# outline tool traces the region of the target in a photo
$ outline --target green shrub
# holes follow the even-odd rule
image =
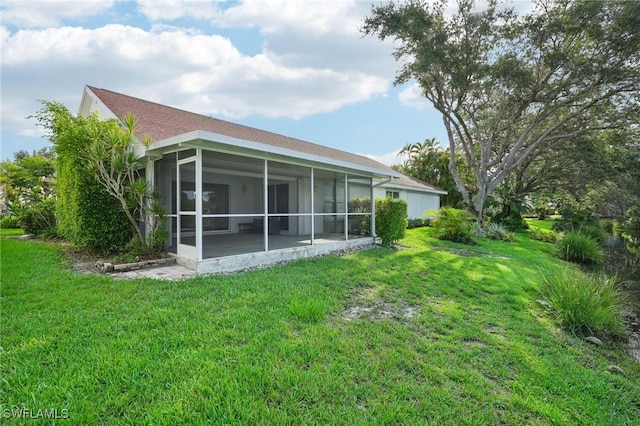
[[[471,217],[467,211],[448,207],[442,207],[437,213],[436,218],[431,221],[432,226],[438,229],[438,238],[455,242],[470,244],[474,243],[471,237],[472,230]]]
[[[23,230],[28,234],[42,235],[46,233],[50,237],[56,235],[55,201],[52,199],[47,199],[31,206],[26,206],[16,210],[18,219],[21,223]]]
[[[88,169],[83,156],[83,151],[90,143],[92,134],[103,134],[119,124],[113,121],[100,121],[96,115],[90,117],[74,116],[63,105],[53,102],[44,102],[44,107],[36,116],[41,123],[51,134],[50,140],[54,143],[56,175],[56,216],[60,235],[78,245],[96,248],[102,251],[110,251],[122,249],[132,236],[131,226],[117,201],[108,194]]]
[[[525,230],[529,228],[528,224],[520,214],[516,211],[512,211],[509,215],[494,223],[500,224],[506,231],[516,232]]]
[[[559,232],[572,232],[579,231],[582,227],[589,226],[599,226],[599,219],[589,211],[578,207],[569,206],[561,209],[559,211],[561,218],[553,224],[553,230]]]
[[[602,228],[606,234],[613,235],[614,221],[612,220],[602,220],[600,223]]]
[[[482,238],[486,237],[486,233],[485,229],[480,222],[473,222],[471,225],[471,235],[478,238]]]
[[[627,212],[628,217],[621,226],[621,235],[625,240],[625,246],[629,252],[640,258],[640,210],[636,208],[630,208]]]
[[[528,230],[530,235],[534,240],[551,243],[555,243],[558,239],[559,234],[553,231],[539,228],[532,227]]]
[[[607,242],[607,235],[603,228],[599,226],[587,225],[583,226],[579,229],[579,233],[589,237],[596,241],[600,246],[605,246]]]
[[[0,229],[17,229],[21,228],[21,225],[20,221],[16,216],[12,215],[4,215],[0,220]]]
[[[421,227],[427,226],[427,223],[425,219],[408,219],[407,228],[407,229],[411,229]]]
[[[511,242],[515,241],[515,237],[512,232],[508,232],[510,231],[500,223],[491,222],[486,225],[485,230],[485,237],[490,239]]]
[[[325,304],[321,301],[311,298],[294,297],[289,303],[288,307],[291,314],[295,317],[306,322],[317,322],[324,318],[327,309]]]
[[[565,260],[576,263],[587,264],[599,263],[603,258],[603,252],[597,242],[590,237],[576,232],[568,232],[557,242],[557,252],[558,256]]]
[[[623,320],[623,312],[629,300],[620,288],[616,280],[608,278],[602,275],[589,275],[569,267],[543,272],[541,291],[543,297],[557,314],[562,324],[573,333],[584,335],[593,335],[613,337],[622,337],[626,331]]]
[[[395,199],[388,197],[376,199],[376,217],[375,221],[376,227],[376,235],[381,238],[382,244],[390,245],[401,239],[405,236],[407,225],[407,202],[401,199]]]

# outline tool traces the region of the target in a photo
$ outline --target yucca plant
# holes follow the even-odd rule
[[[512,242],[515,241],[515,238],[512,232],[511,232],[505,227],[501,223],[491,222],[485,227],[485,236],[490,239]]]

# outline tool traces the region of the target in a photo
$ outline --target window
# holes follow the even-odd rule
[[[399,199],[400,197],[399,192],[397,191],[386,191],[386,197],[394,198],[395,199]]]

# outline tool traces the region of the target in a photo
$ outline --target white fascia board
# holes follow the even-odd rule
[[[358,171],[365,172],[374,176],[383,177],[403,177],[399,172],[382,170],[356,164],[350,162],[337,160],[270,145],[252,141],[245,140],[211,132],[199,130],[196,130],[163,140],[155,142],[151,145],[149,151],[161,150],[169,148],[175,145],[181,145],[201,141],[210,142],[262,153],[273,154],[314,163],[323,164],[336,167]]]
[[[92,102],[98,105],[99,116],[101,120],[117,119],[120,123],[122,121],[99,99],[86,85],[85,87],[79,113],[82,113],[82,110],[85,103],[86,95],[90,96]],[[90,111],[90,106],[88,106],[88,107]]]
[[[123,127],[124,123],[94,94],[86,85],[85,88],[79,110],[79,114],[82,114],[86,101],[93,102],[97,105],[98,116],[100,120],[105,120],[116,119]],[[143,144],[133,135],[134,143],[134,150],[137,156],[141,156],[144,155],[144,151]],[[88,111],[92,110],[91,109],[90,105],[87,105]]]
[[[384,186],[384,188],[395,189],[400,189],[409,191],[430,193],[442,195],[446,195],[449,193],[446,191],[437,189],[423,188],[413,186],[398,184],[390,183]]]

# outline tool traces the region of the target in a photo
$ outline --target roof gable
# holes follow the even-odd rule
[[[397,172],[385,165],[369,158],[298,139],[222,120],[121,94],[108,90],[87,86],[86,89],[117,117],[121,119],[128,113],[135,115],[137,120],[136,137],[141,140],[148,134],[154,142],[167,139],[187,133],[200,130],[283,149],[299,152],[305,154],[353,164],[362,167],[378,170],[392,176],[398,176]]]

